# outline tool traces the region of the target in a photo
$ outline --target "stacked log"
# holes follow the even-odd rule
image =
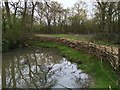
[[[90,54],[94,56],[98,56],[96,57],[101,58],[104,60],[108,60],[114,69],[117,70],[118,66],[118,59],[119,61],[118,54],[118,47],[107,46],[103,45],[98,45],[91,42],[81,41],[75,40],[77,41],[71,41],[70,39],[57,37],[47,36],[38,36],[37,38],[44,41],[49,41],[58,43],[63,44],[70,47],[80,51],[84,52],[88,54]]]

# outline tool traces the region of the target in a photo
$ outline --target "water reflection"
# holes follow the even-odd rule
[[[2,81],[1,81],[1,74],[0,74],[0,90],[2,89],[1,87],[3,86],[1,84]],[[0,72],[1,73],[1,72]]]
[[[66,60],[66,58],[60,56],[56,51],[48,49],[34,48],[35,49],[26,48],[28,49],[19,50],[3,54],[2,80],[2,87],[5,88],[50,88],[48,87],[57,88],[81,88],[88,87],[89,85],[89,79],[88,75],[81,71],[83,70],[77,70],[77,65]]]
[[[1,73],[2,69],[1,71],[2,67],[2,62],[1,55],[1,51],[0,54],[0,90],[2,89],[1,86],[2,88],[1,81],[2,83],[1,77]]]

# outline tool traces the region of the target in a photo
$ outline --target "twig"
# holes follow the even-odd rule
[[[101,57],[101,62],[99,61],[100,66],[102,70],[107,76],[107,77],[113,81],[117,86],[119,84],[109,76],[104,70],[102,64],[102,59]]]
[[[61,86],[69,90],[73,90],[72,89],[64,86],[65,85],[59,84]]]

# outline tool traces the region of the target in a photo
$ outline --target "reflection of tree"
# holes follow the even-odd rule
[[[37,59],[35,54],[34,52],[34,56],[36,65],[36,74],[38,72],[37,67]]]
[[[13,81],[13,88],[16,88],[16,84],[15,77],[15,67],[14,62],[11,62],[11,73]]]
[[[50,87],[55,84],[54,73],[57,70],[53,71],[52,69],[54,65],[49,61],[51,61],[50,58],[49,58],[42,54],[37,54],[39,53],[35,54],[36,53],[32,54],[27,54],[23,56],[16,56],[14,60],[11,60],[10,64],[9,65],[11,66],[7,67],[3,67],[3,74],[4,72],[2,83],[3,83],[3,87],[12,88],[18,88],[22,87],[25,88],[29,87],[36,88],[43,88]],[[6,68],[7,72],[5,70]],[[9,80],[7,79],[8,77],[9,79]],[[45,61],[42,61],[43,60]]]
[[[24,76],[21,71],[19,61],[20,60],[17,56],[17,62],[18,70],[20,74],[20,76],[16,79],[21,79],[21,78],[19,77],[22,77],[22,80],[23,78],[24,80],[27,84],[29,86],[30,86],[29,83],[24,77]]]
[[[56,64],[52,63],[54,62],[54,57],[51,56],[45,53],[38,52],[34,52],[34,53],[31,54],[31,53],[20,56],[20,55],[15,57],[13,60],[11,60],[5,64],[4,63],[3,70],[3,79],[2,81],[3,85],[1,86],[8,88],[42,88],[48,88],[54,86],[57,80],[58,80],[57,84],[63,87],[64,88],[69,89],[71,88],[68,88],[61,83],[59,83],[59,77],[69,76],[70,80],[72,80],[71,82],[75,83],[75,85],[83,86],[87,87],[87,82],[81,81],[83,79],[77,74],[81,74],[81,72],[77,70],[77,66],[76,64],[72,64],[64,59],[60,62]]]
[[[6,76],[5,65],[2,65],[2,88],[6,88]]]

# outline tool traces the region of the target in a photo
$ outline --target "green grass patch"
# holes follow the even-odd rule
[[[37,34],[37,36],[42,36],[42,35],[46,36],[59,37],[70,39],[74,41],[75,40],[86,41],[90,41],[93,36],[91,35],[84,35],[70,34]]]
[[[91,56],[87,54],[81,52],[74,49],[61,44],[57,44],[52,42],[48,42],[36,41],[28,41],[27,43],[30,45],[40,47],[49,48],[53,48],[58,49],[61,55],[66,57],[69,58],[70,61],[73,62],[77,63],[78,67],[79,68],[83,70],[85,72],[89,74],[92,78],[92,84],[89,86],[92,88],[108,88],[110,85],[112,88],[116,88],[118,87],[115,82],[117,82],[118,76],[117,74],[113,69],[110,64],[106,61],[104,61],[101,63],[99,59],[93,56]],[[101,67],[102,65],[102,69]]]

